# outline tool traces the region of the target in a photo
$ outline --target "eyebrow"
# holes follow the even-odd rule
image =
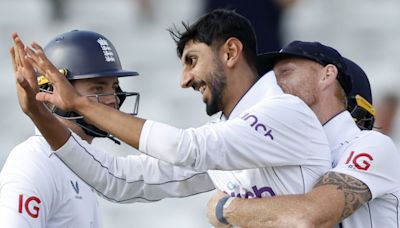
[[[187,60],[188,56],[191,56],[195,54],[201,52],[197,50],[189,50],[185,52],[184,52],[181,58],[181,60]]]
[[[89,83],[90,85],[95,86],[100,86],[98,85],[102,86],[105,86],[109,84],[106,80],[97,80],[94,82]],[[112,85],[119,85],[119,80],[117,80],[113,82]]]

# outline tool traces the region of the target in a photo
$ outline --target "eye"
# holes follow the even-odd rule
[[[119,84],[117,83],[112,85],[114,86],[112,87],[115,92],[117,92],[117,90],[119,86]]]
[[[186,56],[185,59],[185,64],[193,67],[193,65],[194,67],[197,61],[197,58],[194,56]]]
[[[288,67],[282,67],[278,70],[280,75],[284,76],[290,73],[291,71],[292,73],[292,69]]]
[[[97,86],[92,89],[95,94],[98,94],[103,93],[104,89],[103,86]]]

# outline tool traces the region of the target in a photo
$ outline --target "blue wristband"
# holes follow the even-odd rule
[[[231,198],[230,196],[226,196],[222,198],[218,201],[218,202],[216,206],[216,217],[219,222],[223,224],[227,225],[229,224],[227,220],[224,217],[223,212],[224,206],[226,202],[229,198]]]

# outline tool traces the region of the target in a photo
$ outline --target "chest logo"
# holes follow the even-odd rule
[[[276,195],[274,191],[273,191],[271,187],[266,186],[259,188],[255,185],[253,186],[252,187],[252,191],[246,191],[244,194],[232,192],[230,194],[232,197],[243,198],[257,198],[272,197]],[[226,193],[228,194],[230,193]]]
[[[77,195],[78,193],[79,195],[79,186],[77,181],[75,181],[75,185],[72,180],[70,182],[73,188]]]

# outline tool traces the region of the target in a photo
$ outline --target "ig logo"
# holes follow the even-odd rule
[[[42,201],[38,198],[34,196],[32,196],[24,200],[24,197],[21,193],[19,196],[19,208],[18,212],[22,214],[24,209],[29,216],[33,218],[38,218],[40,208],[38,207],[41,202]]]
[[[345,164],[349,164],[349,166],[347,167],[351,168],[355,167],[356,169],[363,170],[368,170],[371,165],[370,163],[373,159],[371,155],[367,153],[359,153],[355,155],[355,153],[356,152],[352,151],[347,159]]]

